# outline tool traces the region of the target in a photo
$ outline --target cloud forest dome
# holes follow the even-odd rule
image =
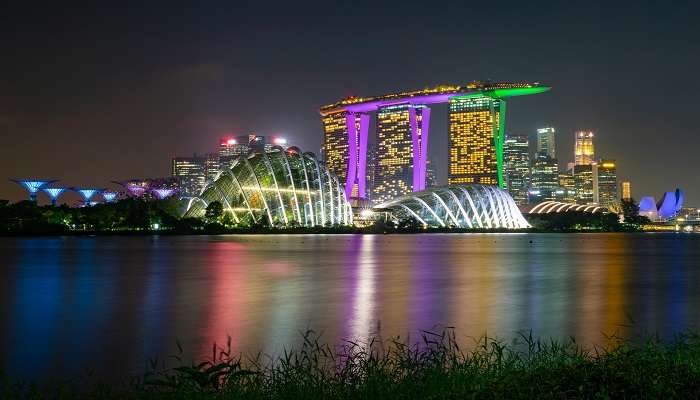
[[[401,221],[413,219],[426,226],[433,227],[479,228],[483,229],[496,228],[523,229],[529,226],[511,196],[505,191],[495,186],[472,184],[460,184],[432,188],[422,191],[409,194],[379,205],[375,207],[375,211],[388,212],[397,220]]]
[[[313,153],[302,153],[297,147],[290,147],[286,150],[275,146],[271,151],[239,156],[232,164],[231,168],[222,170],[214,181],[208,185],[200,195],[190,200],[184,217],[200,217],[204,215],[207,205],[218,200],[223,206],[224,212],[230,214],[234,222],[245,225],[256,224],[283,226],[297,225],[308,226],[348,225],[352,223],[352,211],[336,176],[330,173],[323,163],[319,162]]]
[[[408,103],[415,104],[425,104],[446,103],[451,97],[467,97],[472,96],[479,97],[483,96],[495,98],[506,98],[516,96],[535,94],[545,92],[552,89],[537,82],[533,83],[523,82],[505,82],[476,81],[463,85],[440,85],[419,90],[394,93],[379,96],[365,97],[350,96],[335,103],[323,106],[319,109],[322,115],[343,111],[356,112],[366,112],[373,111],[381,107],[396,104]]]

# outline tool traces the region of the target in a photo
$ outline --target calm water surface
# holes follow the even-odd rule
[[[666,337],[683,330],[700,328],[700,235],[666,234],[434,234],[426,235],[304,235],[53,238],[0,238],[0,366],[14,377],[63,378],[84,374],[87,368],[116,375],[142,374],[150,356],[174,354],[178,339],[190,357],[209,355],[213,342],[224,343],[229,335],[236,351],[273,353],[300,342],[300,333],[309,327],[321,332],[328,343],[380,334],[384,337],[411,334],[441,326],[453,326],[465,343],[485,333],[508,339],[523,330],[532,330],[536,336],[562,338],[575,336],[580,343],[602,344],[606,334],[633,336],[643,332],[656,332]]]

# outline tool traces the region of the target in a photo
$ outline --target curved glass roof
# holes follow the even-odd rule
[[[231,168],[222,170],[215,180],[197,197],[190,199],[185,217],[200,217],[204,215],[207,205],[214,201],[220,202],[236,223],[245,224],[259,223],[274,226],[288,226],[292,225],[311,226],[348,225],[352,223],[352,211],[336,176],[330,173],[322,163],[318,162],[313,153],[302,153],[297,147],[291,147],[284,151],[281,147],[275,147],[269,152],[239,156],[232,164]]]
[[[451,185],[431,188],[426,190],[409,194],[376,206],[374,210],[382,212],[389,211],[398,221],[414,219],[427,227],[492,228],[524,229],[530,227],[511,197],[507,192],[495,186],[471,184]]]

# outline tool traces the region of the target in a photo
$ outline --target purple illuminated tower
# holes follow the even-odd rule
[[[52,180],[30,179],[9,179],[12,181],[24,187],[29,193],[29,200],[36,202],[37,198],[37,194],[44,186],[48,185],[57,181],[58,180]]]
[[[67,189],[67,188],[52,187],[50,188],[42,188],[43,191],[50,197],[52,206],[56,206],[57,204],[57,200],[60,195],[64,193]]]

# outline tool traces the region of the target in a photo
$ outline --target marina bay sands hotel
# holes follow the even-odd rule
[[[371,113],[376,113],[376,156],[374,162],[374,187],[372,191],[372,202],[377,204],[411,192],[423,190],[426,186],[426,168],[431,110],[430,105],[448,103],[449,129],[449,147],[448,184],[475,183],[504,186],[503,165],[503,152],[506,100],[511,97],[541,93],[551,88],[535,83],[513,83],[473,82],[463,86],[439,86],[417,91],[397,93],[368,98],[350,97],[320,108],[324,131],[323,149],[327,167],[345,183],[346,197],[356,199],[368,199],[367,179],[368,155],[367,148]]]

